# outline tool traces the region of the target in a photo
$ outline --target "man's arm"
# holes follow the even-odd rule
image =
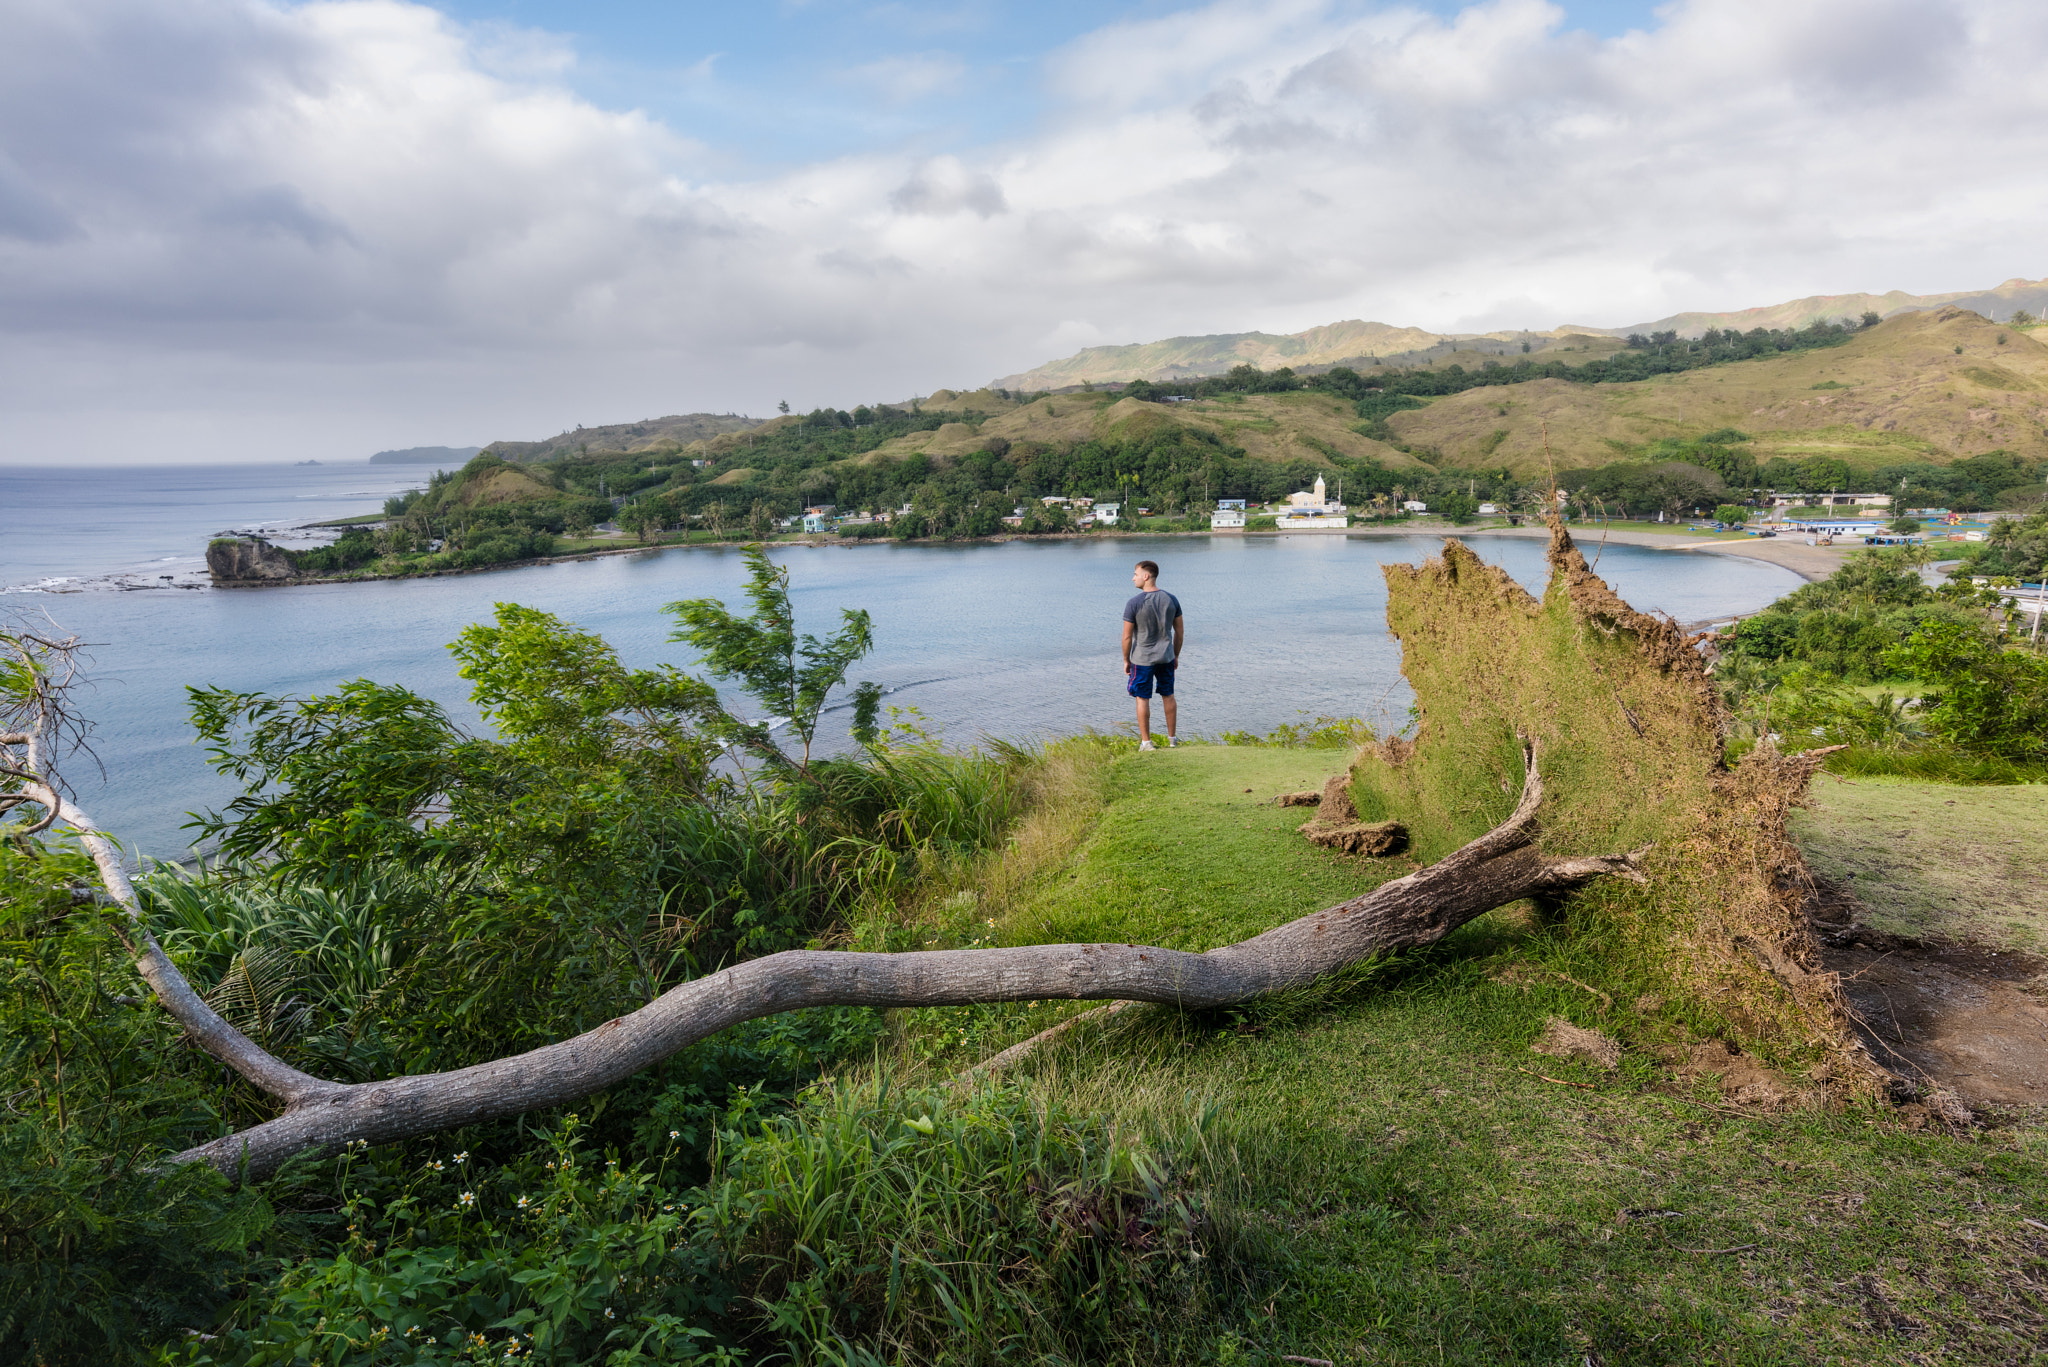
[[[1127,673],[1130,667],[1130,653],[1134,630],[1134,624],[1127,619],[1122,625],[1122,639],[1121,644],[1123,663]]]
[[[1184,617],[1176,613],[1173,629],[1174,636],[1173,645],[1174,662],[1177,666],[1183,653],[1185,636]]]

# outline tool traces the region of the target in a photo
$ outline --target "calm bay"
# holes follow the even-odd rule
[[[185,852],[184,813],[232,798],[235,788],[208,769],[185,716],[188,684],[305,695],[359,676],[408,687],[443,703],[464,724],[479,724],[446,646],[466,624],[489,618],[496,602],[522,602],[603,634],[630,665],[695,664],[687,648],[669,643],[664,603],[702,596],[740,605],[745,570],[736,548],[668,549],[468,576],[268,589],[119,591],[106,576],[147,583],[157,571],[188,579],[211,533],[367,512],[426,472],[383,466],[244,466],[52,473],[0,467],[0,600],[9,616],[42,612],[92,643],[92,687],[79,694],[106,777],[80,757],[68,769],[80,803],[139,853],[172,858]],[[853,676],[877,681],[956,745],[987,735],[1026,740],[1130,722],[1116,642],[1134,560],[1153,558],[1187,613],[1188,645],[1179,685],[1184,732],[1259,731],[1327,714],[1400,725],[1410,700],[1386,624],[1382,563],[1422,561],[1440,548],[1439,536],[1303,534],[1299,536],[1094,538],[959,545],[782,546],[773,554],[791,569],[800,630],[831,632],[840,608],[866,608],[875,618],[876,649]],[[1761,607],[1802,582],[1788,569],[1734,557],[1609,545],[1597,568],[1634,605],[1689,621]],[[1540,539],[1474,536],[1472,547],[1536,592],[1546,576]],[[844,711],[824,726],[832,746],[845,744]]]

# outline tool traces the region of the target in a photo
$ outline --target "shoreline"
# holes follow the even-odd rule
[[[1198,537],[1281,537],[1297,535],[1366,538],[1432,536],[1446,539],[1487,537],[1548,538],[1548,527],[1460,527],[1450,524],[1399,525],[1336,529],[1132,531],[1107,530],[982,537],[953,541],[926,539],[807,537],[761,543],[770,547],[857,548],[869,545],[958,546],[1105,539],[1140,540]],[[1787,538],[1704,540],[1679,532],[1666,533],[1576,525],[1566,528],[1595,564],[1599,547],[1609,542],[1658,549],[1738,556],[1788,568],[1809,583],[1827,578],[1858,545],[1818,546]],[[756,543],[738,539],[704,543],[678,542],[593,547],[561,554],[473,567],[445,568],[391,574],[355,573],[272,580],[213,581],[211,587],[223,589],[269,589],[471,575],[594,560],[606,557],[680,550],[729,550]]]

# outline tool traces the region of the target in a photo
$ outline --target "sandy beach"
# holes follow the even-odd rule
[[[1596,526],[1570,527],[1574,539],[1592,563],[1602,544],[1626,544],[1670,550],[1737,556],[1769,562],[1792,570],[1811,582],[1829,578],[1851,551],[1864,549],[1860,541],[1824,546],[1806,544],[1800,536],[1782,535],[1774,538],[1700,539],[1697,534],[1644,532],[1636,530],[1604,531]],[[1475,536],[1548,537],[1545,527],[1490,529],[1452,535]]]

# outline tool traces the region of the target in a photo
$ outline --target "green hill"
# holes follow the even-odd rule
[[[583,454],[608,452],[679,451],[689,443],[726,433],[743,432],[761,425],[761,420],[730,414],[693,413],[590,428],[578,427],[541,441],[496,441],[481,450],[511,462],[528,463]]]
[[[1484,333],[1443,333],[1352,319],[1285,335],[1251,332],[1175,337],[1153,342],[1091,348],[991,382],[997,388],[1030,392],[1142,380],[1160,382],[1219,375],[1242,363],[1266,370],[1380,363],[1417,364],[1466,352],[1487,355],[1539,354],[1551,358],[1584,350],[1596,341],[1666,331],[1693,338],[1710,329],[1799,329],[1816,322],[1957,308],[1972,310],[1993,321],[2007,321],[2022,308],[2037,317],[2048,314],[2048,279],[2013,278],[1992,289],[1921,295],[1900,291],[1814,295],[1773,305],[1728,312],[1684,312],[1652,322],[1619,327],[1570,324],[1547,330],[1509,330]]]
[[[1998,325],[1961,308],[1903,314],[1857,334],[1840,346],[1698,369],[1627,384],[1584,385],[1558,380],[1467,390],[1391,416],[1386,423],[1404,444],[1440,452],[1443,462],[1496,464],[1535,474],[1552,458],[1560,469],[1604,463],[1646,451],[1650,443],[1732,427],[1753,435],[1757,458],[1825,455],[1846,460],[1854,471],[1916,459],[1939,464],[2001,448],[2035,461],[2048,456],[2048,347],[2028,333]]]
[[[1171,338],[1151,343],[1087,348],[1070,357],[991,382],[994,387],[1027,393],[1143,379],[1164,382],[1224,374],[1236,365],[1251,365],[1261,369],[1330,367],[1335,365],[1418,364],[1462,353],[1499,356],[1522,355],[1524,349],[1549,356],[1611,350],[1615,341],[1584,329],[1562,328],[1547,332],[1516,331],[1481,334],[1442,334],[1373,322],[1349,320],[1287,335],[1254,332]]]
[[[1868,310],[1887,318],[1903,313],[1956,307],[1974,311],[1994,321],[2008,320],[2016,310],[2024,309],[2037,317],[2048,311],[2048,280],[2013,278],[1992,289],[1920,295],[1895,290],[1882,294],[1859,293],[1815,295],[1775,305],[1722,313],[1684,312],[1652,322],[1619,329],[1584,329],[1622,335],[1672,330],[1683,336],[1696,336],[1710,328],[1748,330],[1754,327],[1799,329],[1817,321],[1859,317]]]

